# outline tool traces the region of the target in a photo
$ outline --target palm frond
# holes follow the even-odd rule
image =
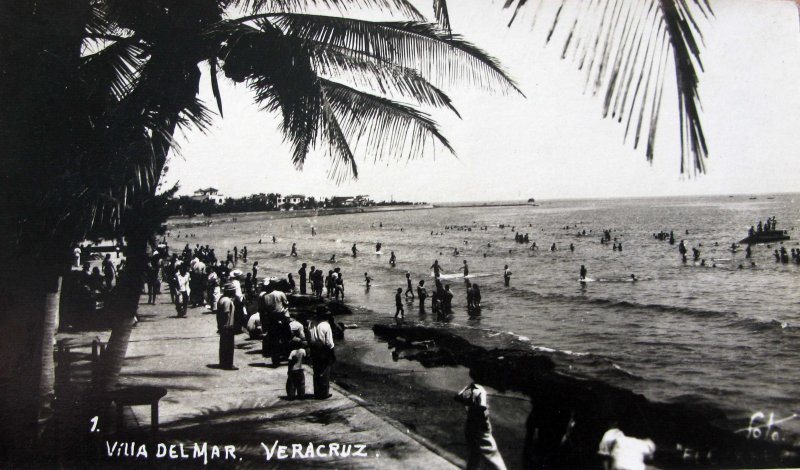
[[[380,11],[392,16],[417,21],[422,21],[426,19],[417,8],[408,0],[239,0],[233,3],[246,11],[256,13],[306,13],[313,9],[324,9],[344,15],[370,10]]]
[[[341,125],[342,132],[358,153],[372,156],[375,161],[387,158],[392,159],[413,159],[421,157],[429,150],[435,151],[437,147],[442,147],[451,154],[455,153],[447,139],[442,135],[435,122],[427,115],[413,108],[382,97],[369,94],[335,82],[321,79],[325,99],[330,106]]]
[[[180,114],[177,122],[178,126],[184,130],[195,128],[203,132],[205,132],[213,121],[213,117],[211,112],[199,98],[195,98],[191,103],[186,103],[183,108]]]
[[[610,116],[620,122],[626,119],[625,137],[633,129],[633,147],[638,148],[643,132],[647,128],[647,147],[645,153],[648,161],[652,161],[663,89],[670,65],[674,72],[677,89],[681,148],[680,171],[685,173],[690,162],[692,173],[703,173],[708,152],[701,121],[698,69],[703,70],[700,55],[701,30],[695,18],[697,12],[707,18],[714,15],[710,5],[704,0],[561,0],[554,13],[547,37],[548,43],[563,26],[562,59],[569,55],[586,77],[586,87],[595,95],[601,94],[603,101],[603,117]],[[507,0],[504,7],[515,8],[514,16],[527,0]]]
[[[362,54],[354,53],[348,49],[318,44],[312,50],[312,65],[315,71],[321,76],[351,83],[357,88],[374,92],[390,98],[401,98],[409,100],[418,105],[444,108],[448,109],[460,117],[449,96],[426,80],[415,70],[380,61],[372,57]]]
[[[289,35],[305,40],[344,48],[404,67],[416,69],[427,80],[437,86],[466,84],[490,91],[521,92],[495,59],[457,35],[451,35],[430,24],[410,22],[374,22],[345,18],[315,15],[285,14],[281,15],[257,15],[242,20],[267,19]]]
[[[358,169],[354,154],[337,118],[334,112],[326,92],[322,88],[322,102],[321,100],[322,110],[320,122],[322,130],[323,143],[327,144],[327,155],[331,160],[331,167],[328,174],[329,178],[334,179],[338,184],[349,178],[358,179]]]
[[[134,38],[126,38],[121,40],[113,42],[97,52],[83,57],[80,67],[80,71],[86,83],[95,88],[91,93],[101,93],[110,95],[120,100],[131,91],[136,82],[142,62],[140,58],[142,50]]]
[[[237,22],[229,22],[220,26],[229,36],[220,54],[223,61],[222,68],[227,77],[237,82],[246,82],[255,93],[255,99],[264,109],[282,112],[282,132],[293,148],[292,161],[298,169],[302,168],[305,159],[317,138],[318,126],[321,114],[321,91],[317,82],[317,75],[312,68],[308,46],[302,41],[284,34],[267,23],[263,23],[259,29]]]
[[[216,58],[209,59],[210,76],[212,91],[214,95],[217,105],[220,117],[224,117],[221,94],[220,92],[217,74],[218,64]]]
[[[436,20],[439,27],[443,30],[449,33],[451,32],[451,26],[447,4],[446,0],[433,0],[433,7]]]

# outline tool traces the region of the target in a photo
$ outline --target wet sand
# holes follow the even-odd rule
[[[462,366],[426,368],[416,362],[400,359],[394,363],[387,343],[375,341],[372,330],[363,327],[346,331],[346,342],[340,343],[333,375],[334,379],[339,386],[367,401],[371,409],[401,423],[414,432],[428,439],[449,453],[465,458],[467,453],[463,435],[466,414],[463,406],[454,401],[455,394],[470,382],[468,370]],[[509,469],[521,469],[525,422],[531,410],[530,402],[524,396],[513,394],[503,394],[487,387],[490,396],[491,422],[498,445]]]

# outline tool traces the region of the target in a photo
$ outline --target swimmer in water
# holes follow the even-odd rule
[[[584,265],[581,265],[580,272],[580,280],[584,280],[586,279],[587,271]]]
[[[389,260],[389,264],[393,267],[395,267],[396,263],[396,257],[393,251],[391,251],[390,259]]]
[[[401,300],[401,294],[403,290],[402,288],[398,288],[396,292],[395,298],[396,304],[396,312],[394,316],[395,320],[402,320],[404,317],[404,308],[403,304]]]
[[[412,301],[413,301],[415,297],[413,289],[411,277],[410,273],[405,273],[407,284],[407,289],[404,294],[407,299],[409,294],[410,293]]]
[[[636,274],[631,274],[631,276],[630,277],[632,282],[637,282],[638,280],[635,275]]]
[[[439,277],[440,273],[441,267],[438,262],[438,260],[435,260],[433,264],[433,265],[429,268],[433,270],[434,274],[435,277]]]
[[[368,274],[366,271],[364,274],[366,289],[368,290],[370,287],[372,279]]]
[[[352,256],[356,258],[358,249],[357,251],[356,243],[355,242],[352,246],[351,250],[352,252]]]
[[[469,270],[467,262],[467,260],[464,260],[463,263],[463,268],[462,268],[464,275],[464,277],[467,277],[469,274]]]
[[[336,261],[335,257],[337,256],[334,254],[333,254],[330,259],[329,262],[334,262]]]

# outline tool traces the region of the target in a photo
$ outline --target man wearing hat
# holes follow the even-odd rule
[[[288,300],[285,294],[279,290],[274,290],[270,292],[266,292],[268,288],[265,283],[262,287],[266,290],[260,295],[258,305],[262,328],[266,333],[262,342],[262,354],[265,356],[271,356],[273,366],[277,366],[280,360],[280,349],[281,341],[288,340]]]
[[[331,396],[329,392],[330,371],[334,360],[335,362],[333,336],[331,327],[327,320],[327,312],[325,307],[317,307],[314,317],[310,323],[308,332],[312,358],[314,396],[318,399],[325,399]]]
[[[221,369],[235,370],[233,365],[234,347],[234,340],[236,332],[235,317],[235,307],[233,298],[235,295],[235,289],[232,283],[226,283],[223,290],[223,297],[218,301],[217,310],[217,316],[218,332],[220,336],[219,355],[219,364]]]

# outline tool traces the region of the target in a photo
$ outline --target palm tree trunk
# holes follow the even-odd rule
[[[71,199],[65,195],[59,182],[67,172],[77,128],[87,120],[78,118],[81,110],[77,105],[80,87],[75,74],[79,60],[89,4],[88,0],[63,1],[43,0],[34,2],[0,2],[0,29],[14,35],[14,42],[0,51],[4,77],[0,85],[0,140],[4,146],[4,164],[0,170],[0,263],[3,267],[0,277],[0,406],[0,462],[10,459],[18,463],[50,453],[33,446],[53,444],[51,440],[39,441],[40,424],[47,427],[53,394],[53,342],[58,312],[58,280],[79,227],[65,223]]]
[[[145,271],[147,259],[147,242],[149,238],[147,234],[137,231],[132,231],[126,236],[127,244],[125,253],[126,259],[126,268],[120,273],[113,297],[108,304],[109,312],[113,317],[111,334],[105,352],[101,358],[97,380],[94,386],[95,392],[102,395],[114,388],[125,359],[129,339],[135,320],[142,288],[142,281]]]
[[[41,369],[39,374],[38,397],[38,416],[37,439],[40,444],[53,443],[53,436],[42,439],[51,428],[53,413],[53,406],[55,383],[55,366],[53,356],[53,346],[55,342],[55,335],[58,328],[62,277],[58,276],[53,285],[49,286],[45,297],[41,347]]]

